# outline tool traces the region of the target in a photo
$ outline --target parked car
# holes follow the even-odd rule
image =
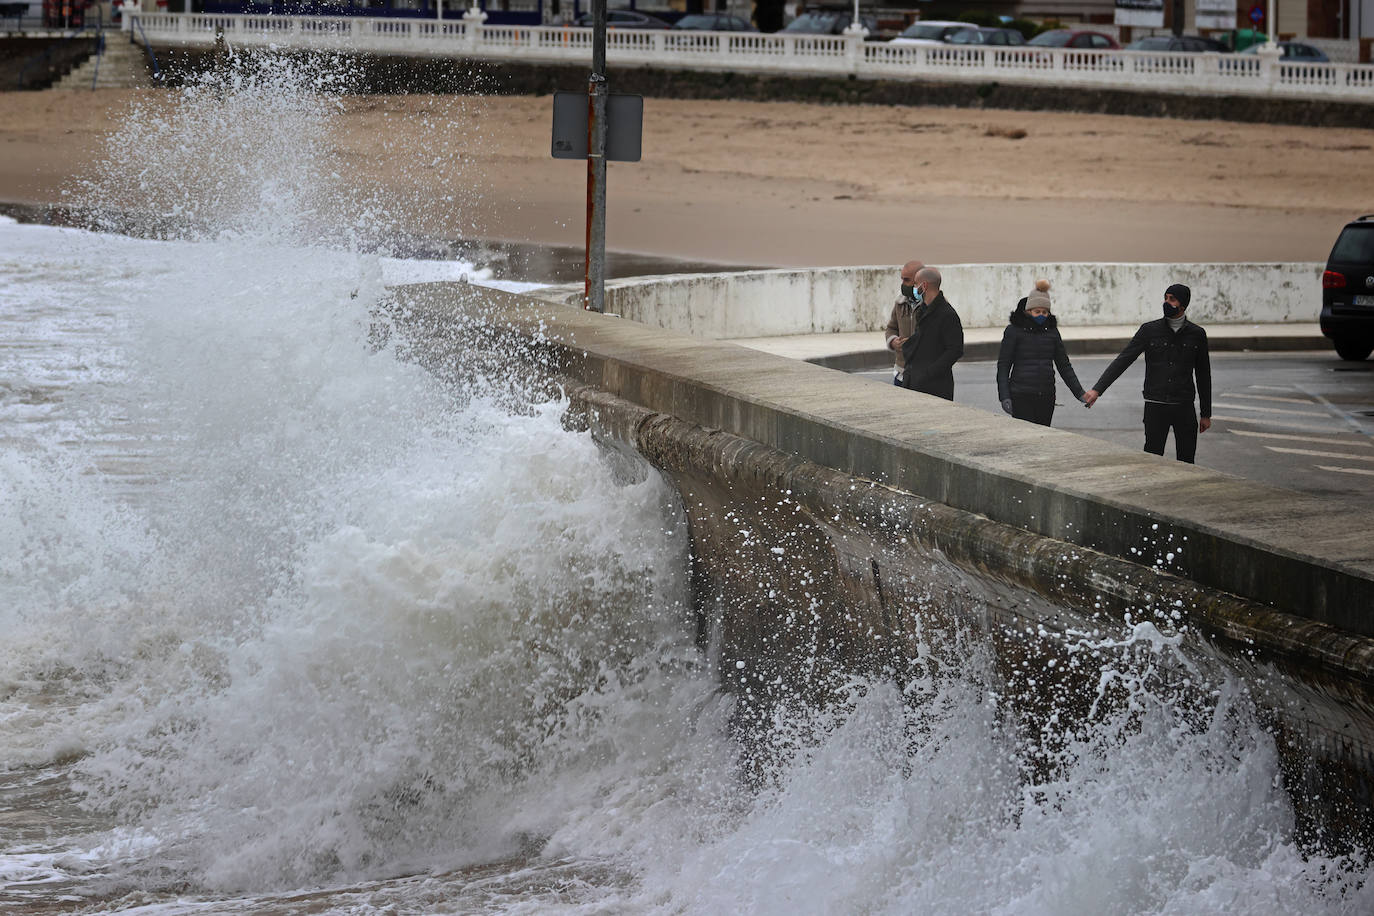
[[[908,27],[888,43],[899,45],[942,45],[950,34],[973,27],[970,23],[964,22],[933,20],[918,21]]]
[[[671,28],[675,30],[684,30],[726,32],[758,32],[757,28],[747,21],[739,17],[725,14],[709,13],[688,15],[683,17],[673,24]]]
[[[632,10],[607,10],[607,28],[640,29],[667,29],[671,27],[668,22],[648,14]],[[576,18],[573,24],[578,27],[594,27],[593,14],[585,13]]]
[[[1081,30],[1055,29],[1038,34],[1026,43],[1031,46],[1041,47],[1097,50],[1120,49],[1120,44],[1112,37],[1100,32]]]
[[[1025,45],[1024,35],[1017,29],[989,27],[970,27],[950,34],[946,39],[946,43],[967,45],[974,44],[1002,46]]]
[[[1230,49],[1220,42],[1201,36],[1180,36],[1167,35],[1163,36],[1151,36],[1135,40],[1125,46],[1125,50],[1144,51],[1205,52],[1230,53]]]
[[[1347,223],[1339,235],[1330,253],[1322,278],[1322,300],[1320,323],[1322,334],[1333,341],[1336,351],[1343,360],[1364,361],[1374,350],[1374,215],[1365,215]]]
[[[1329,57],[1320,49],[1304,43],[1291,41],[1279,41],[1282,60],[1300,63],[1329,63]],[[1261,45],[1253,45],[1238,53],[1247,54],[1258,54]]]
[[[965,28],[949,32],[944,38],[942,43],[957,45],[973,45],[982,44],[982,36],[980,27],[970,25]]]
[[[841,34],[852,23],[853,15],[847,12],[813,11],[797,17],[782,30],[783,33],[833,35]],[[871,16],[863,15],[860,20],[871,36],[878,32],[877,19]]]

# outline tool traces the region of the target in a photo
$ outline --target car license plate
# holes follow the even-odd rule
[[[1374,307],[1374,296],[1364,295],[1355,295],[1353,298],[1353,305],[1358,306],[1367,306]]]

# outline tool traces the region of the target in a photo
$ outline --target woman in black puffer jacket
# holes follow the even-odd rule
[[[1001,343],[997,368],[998,397],[1004,410],[1016,418],[1047,426],[1051,423],[1055,405],[1055,367],[1076,398],[1082,401],[1084,391],[1070,363],[1050,305],[1048,280],[1040,279],[1031,293],[1020,301],[1011,315]]]

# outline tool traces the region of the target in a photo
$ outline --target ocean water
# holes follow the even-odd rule
[[[1220,680],[1186,703],[1150,673],[1176,646],[1143,630],[1107,635],[1092,651],[1102,682],[1126,697],[1062,738],[1047,769],[1003,716],[989,667],[974,648],[914,683],[840,675],[823,703],[782,705],[762,734],[741,735],[711,649],[694,643],[685,522],[673,490],[649,467],[563,427],[564,402],[532,383],[518,347],[503,355],[511,372],[441,381],[404,359],[403,334],[385,326],[387,284],[466,276],[473,296],[489,278],[473,265],[395,260],[378,253],[387,214],[317,166],[342,77],[324,66],[245,64],[225,78],[188,88],[178,111],[135,112],[111,142],[111,168],[79,193],[124,214],[149,205],[165,222],[156,240],[0,221],[0,911],[7,913],[858,913],[1137,914],[1374,913],[1374,892],[1364,858],[1327,856],[1298,844],[1273,745],[1238,684]],[[456,114],[435,130],[477,130]]]

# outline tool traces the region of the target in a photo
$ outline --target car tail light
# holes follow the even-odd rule
[[[1338,272],[1328,270],[1323,272],[1322,281],[1322,289],[1336,289],[1345,288],[1347,282],[1345,276]]]

